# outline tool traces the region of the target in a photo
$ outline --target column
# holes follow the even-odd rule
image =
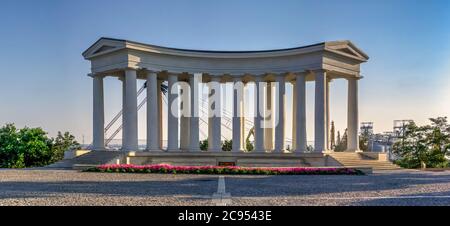
[[[255,109],[254,130],[254,148],[255,152],[265,152],[264,147],[264,131],[262,127],[263,121],[263,108],[262,106],[264,101],[263,98],[263,89],[262,78],[260,77],[255,77]]]
[[[296,79],[294,79],[294,80],[292,83],[293,88],[292,89],[292,94],[293,92],[292,99],[292,140],[291,149],[294,153],[297,148],[296,149],[297,140],[296,136],[297,126],[297,103]]]
[[[125,96],[124,101],[125,99],[123,110],[123,124],[126,125],[123,129],[123,139],[122,150],[127,151],[138,151],[138,130],[137,123],[138,125],[137,102],[137,76],[136,71],[128,68],[125,72],[125,79],[124,77],[125,85]]]
[[[326,151],[326,93],[326,72],[322,70],[317,70],[319,71],[315,71],[315,152],[322,152]]]
[[[273,149],[273,128],[274,110],[272,102],[272,84],[271,82],[267,82],[266,87],[266,96],[265,94],[266,100],[265,98],[266,106],[264,109],[265,128],[264,129],[264,142],[265,150],[269,150],[272,151]]]
[[[151,151],[160,150],[159,131],[160,130],[159,123],[158,92],[160,92],[160,88],[158,87],[157,74],[154,72],[148,72],[147,77],[147,135],[147,150]]]
[[[326,84],[326,138],[327,150],[331,150],[331,146],[330,129],[330,112],[329,103],[330,93],[329,91],[331,79],[328,79],[327,77]]]
[[[347,151],[359,151],[358,126],[359,121],[358,116],[358,79],[356,78],[348,78],[348,109],[347,124],[348,131],[347,129],[348,134],[347,139]]]
[[[190,134],[189,132],[190,138],[190,150],[193,151],[200,151],[199,141],[199,105],[198,94],[200,79],[201,74],[197,75],[195,74],[190,76],[189,82],[190,86],[190,101],[191,109],[190,107],[191,112],[190,121]]]
[[[208,150],[216,152],[222,151],[221,144],[221,96],[220,77],[212,77],[211,81],[209,84],[209,111],[208,134]]]
[[[163,83],[163,80],[158,80],[157,83],[157,90],[158,88],[157,94],[157,98],[158,118],[157,122],[158,121],[157,125],[159,129],[158,132],[158,146],[161,151],[163,147],[163,99],[162,94],[161,87]]]
[[[243,136],[245,125],[245,121],[243,110],[244,112],[244,85],[240,78],[234,78],[233,83],[233,108],[232,131],[232,152],[241,152],[244,148],[244,140]]]
[[[242,95],[241,112],[241,116],[242,114],[241,121],[241,130],[240,128],[241,134],[241,147],[243,151],[246,150],[246,142],[247,134],[244,132],[246,131],[245,128],[246,123],[245,112],[244,100],[245,98],[245,89],[246,83],[242,82]]]
[[[180,124],[180,132],[181,130],[180,139],[180,148],[184,151],[188,151],[189,149],[190,137],[190,106],[191,108],[190,99],[190,91],[189,84],[184,82],[180,82],[181,93],[180,94],[181,105]]]
[[[103,76],[99,75],[92,75],[93,81],[93,137],[92,150],[105,150],[104,127],[104,99],[103,80]]]
[[[178,141],[178,136],[179,132],[178,129],[179,123],[178,119],[179,117],[178,94],[178,78],[176,74],[169,74],[168,77],[168,137],[167,151],[175,151],[179,150]]]
[[[121,80],[122,84],[122,147],[124,146],[125,132],[127,129],[128,124],[125,123],[125,117],[124,119],[125,112],[124,112],[126,101],[126,89],[125,72],[123,76],[118,79]]]
[[[295,88],[295,94],[296,100],[295,109],[296,115],[295,114],[296,127],[295,125],[296,130],[295,134],[296,138],[295,150],[300,153],[307,151],[307,144],[306,121],[306,73],[300,73],[296,75]]]
[[[277,87],[277,96],[276,94],[278,104],[277,105],[277,121],[275,121],[275,149],[273,149],[277,152],[283,152],[284,148],[285,134],[285,101],[285,79],[283,75],[279,75],[276,77]]]

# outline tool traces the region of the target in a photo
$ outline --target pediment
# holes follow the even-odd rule
[[[102,46],[92,54],[95,54],[103,52],[117,48],[115,46],[105,45]]]
[[[326,50],[337,53],[341,55],[347,56],[350,57],[355,58],[362,61],[366,61],[369,59],[367,55],[358,48],[352,43],[349,41],[338,41],[334,42],[327,42],[326,45]]]
[[[126,41],[124,40],[115,39],[107,38],[101,38],[85,51],[84,51],[82,55],[86,59],[111,52],[124,48],[126,45]]]

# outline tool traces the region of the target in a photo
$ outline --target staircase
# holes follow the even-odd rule
[[[115,164],[117,159],[122,159],[123,156],[127,154],[126,152],[112,151],[93,151],[71,159],[62,160],[48,166],[45,168],[56,168],[71,169],[75,167],[83,167],[81,168],[92,166],[106,164]]]
[[[397,170],[402,168],[394,164],[389,161],[381,161],[376,159],[370,158],[359,153],[351,152],[333,152],[328,155],[337,161],[345,167],[372,167],[373,170]]]

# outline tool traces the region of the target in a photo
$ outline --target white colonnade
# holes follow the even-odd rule
[[[163,151],[163,134],[167,139],[167,152],[185,151],[190,152],[200,151],[199,141],[200,121],[197,84],[203,81],[209,82],[210,95],[208,112],[208,151],[213,152],[222,152],[222,138],[220,109],[226,104],[221,102],[223,95],[228,95],[220,91],[221,84],[231,82],[236,85],[232,97],[233,101],[232,130],[232,153],[239,153],[246,149],[244,128],[247,122],[253,119],[244,117],[244,108],[248,112],[255,108],[253,135],[254,134],[253,153],[259,154],[268,152],[281,153],[286,152],[287,146],[285,142],[286,118],[292,117],[292,141],[291,151],[298,153],[310,151],[307,141],[306,122],[314,124],[314,152],[321,153],[330,150],[330,82],[339,79],[346,79],[348,83],[347,133],[348,151],[358,151],[358,85],[362,64],[368,61],[369,57],[349,40],[329,41],[293,48],[256,51],[217,51],[170,48],[126,40],[103,37],[98,40],[81,54],[90,62],[93,85],[93,144],[89,147],[93,150],[105,150],[105,133],[110,127],[109,123],[105,129],[104,78],[110,76],[119,78],[122,82],[123,107],[122,118],[122,151],[138,151],[138,110],[143,104],[137,105],[137,80],[145,80],[147,84],[147,130],[146,151]],[[315,82],[314,119],[306,118],[306,86],[308,82]],[[257,98],[253,107],[242,98],[244,84],[255,83],[256,87],[250,96]],[[167,102],[168,116],[163,116],[165,99],[161,92],[161,84],[168,82]],[[292,98],[286,98],[286,82],[293,85]],[[268,124],[261,120],[273,120],[275,115],[276,120]],[[292,105],[292,112],[287,112],[288,105]],[[185,112],[196,112],[187,116]],[[119,113],[114,120],[121,118]],[[181,88],[179,82],[185,83]]]
[[[255,82],[254,152],[259,153],[269,152],[282,153],[286,150],[285,137],[285,121],[286,114],[292,114],[293,134],[293,152],[303,153],[307,151],[306,116],[306,87],[307,77],[311,75],[315,83],[315,87],[314,152],[321,152],[329,151],[329,125],[330,121],[329,98],[329,85],[330,81],[325,70],[316,70],[303,72],[276,74],[271,80],[261,76],[254,76],[251,81],[246,81],[241,77],[232,77],[233,91],[232,141],[233,139],[232,152],[236,153],[241,152],[245,149],[245,129],[244,106],[248,107],[243,98],[245,83]],[[183,96],[179,99],[180,89],[178,82],[180,74],[168,73],[166,77],[168,82],[168,108],[170,112],[167,118],[167,151],[187,151],[191,152],[200,151],[199,142],[199,116],[198,85],[200,79],[192,74],[182,81],[187,81],[182,89]],[[162,77],[157,75],[162,72],[145,71],[147,86],[147,151],[162,151],[162,110],[161,85],[163,81]],[[137,79],[137,70],[126,69],[121,78],[123,82],[123,138],[122,151],[138,151],[138,128],[136,87]],[[213,76],[208,84],[209,89],[208,108],[208,151],[215,152],[221,151],[221,117],[222,99],[221,86],[224,82],[221,76]],[[93,149],[98,150],[105,149],[104,122],[104,98],[103,81],[104,75],[93,75]],[[348,78],[348,151],[358,151],[358,78]],[[285,85],[288,81],[293,83],[292,112],[286,113],[286,90]],[[271,118],[275,115],[277,119],[274,124],[263,122],[265,115],[264,103],[272,111]],[[187,107],[188,116],[181,114]],[[273,93],[271,84],[275,84],[275,93]],[[264,125],[273,125],[273,128],[264,128]],[[266,140],[273,138],[274,143]],[[178,101],[182,101],[180,110]],[[262,92],[266,87],[266,95]],[[272,95],[276,96],[272,102]]]

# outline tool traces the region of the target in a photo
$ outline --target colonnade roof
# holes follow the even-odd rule
[[[177,53],[193,54],[198,53],[202,53],[211,54],[211,58],[215,56],[214,54],[223,54],[223,56],[230,55],[228,56],[233,58],[234,54],[239,54],[243,57],[248,56],[245,54],[252,54],[256,56],[258,54],[271,53],[286,54],[295,53],[302,50],[307,51],[312,51],[316,50],[320,47],[319,49],[336,50],[335,48],[330,48],[333,46],[341,46],[340,50],[341,50],[348,55],[352,55],[356,56],[363,61],[367,61],[369,58],[366,53],[365,53],[348,40],[324,42],[309,45],[290,48],[267,50],[233,51],[215,50],[201,50],[187,49],[168,47],[161,46],[132,41],[124,39],[119,39],[104,37],[102,37],[81,54],[87,59],[97,56],[122,48],[126,48],[151,51],[160,51],[161,54],[168,53],[176,54]],[[108,43],[113,44],[115,45],[108,45]]]
[[[349,40],[324,42],[315,44],[292,48],[270,50],[240,51],[195,50],[165,47],[121,39],[107,38],[101,38],[81,54],[85,59],[91,61],[91,73],[113,73],[127,68],[136,69],[147,69],[153,71],[166,71],[172,73],[204,73],[213,76],[229,75],[234,78],[248,74],[259,76],[268,74],[295,73],[307,71],[326,70],[337,77],[359,77],[360,64],[365,62],[370,58]]]

